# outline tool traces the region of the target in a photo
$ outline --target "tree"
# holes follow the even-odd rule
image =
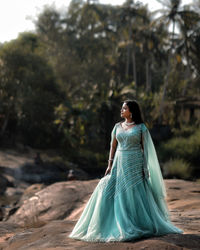
[[[183,18],[187,16],[190,12],[188,10],[184,10],[184,7],[181,7],[181,0],[171,0],[165,1],[159,0],[157,1],[163,4],[163,6],[167,6],[167,10],[160,10],[161,13],[165,13],[155,21],[157,22],[164,23],[165,23],[166,27],[167,25],[169,28],[172,23],[172,28],[171,35],[168,52],[169,53],[167,65],[167,69],[164,81],[163,92],[161,100],[160,109],[160,113],[159,122],[161,122],[162,117],[163,113],[164,103],[166,95],[166,91],[168,86],[170,73],[171,69],[172,61],[174,59],[175,51],[175,43],[177,39],[177,35],[175,34],[175,30],[176,24],[178,24],[182,23]]]
[[[1,129],[1,136],[4,136],[7,127],[11,118],[15,117],[15,122],[18,132],[21,132],[15,136],[23,136],[23,142],[33,146],[37,146],[40,147],[52,144],[53,135],[55,133],[56,129],[53,123],[54,119],[54,107],[59,104],[63,98],[62,94],[55,82],[55,78],[51,69],[45,60],[41,56],[36,53],[39,48],[39,42],[36,34],[24,33],[17,39],[5,44],[1,49],[0,54],[1,65],[0,66],[0,76],[1,93],[0,97],[3,104],[3,107],[1,111],[4,115],[3,125]]]

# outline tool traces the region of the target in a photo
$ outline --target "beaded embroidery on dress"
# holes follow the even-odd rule
[[[80,240],[98,242],[123,241],[128,241],[146,237],[157,236],[172,233],[183,233],[183,231],[172,224],[166,202],[166,191],[155,149],[149,131],[144,123],[136,125],[126,130],[122,128],[121,123],[116,123],[111,134],[111,144],[115,136],[118,143],[110,173],[100,179],[99,183],[94,190],[83,211],[79,219],[68,237]],[[144,150],[142,150],[141,143],[141,137],[143,140]]]

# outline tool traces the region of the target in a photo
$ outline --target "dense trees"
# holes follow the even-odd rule
[[[169,0],[167,6],[161,16],[157,17],[145,6],[140,3],[129,0],[122,6],[105,5],[88,1],[73,0],[67,10],[61,13],[51,7],[44,9],[35,22],[36,28],[36,34],[27,33],[21,34],[18,39],[1,45],[0,52],[0,99],[1,103],[0,112],[0,134],[1,138],[11,135],[27,144],[38,147],[48,147],[53,146],[63,148],[68,152],[72,153],[74,149],[81,149],[80,152],[101,152],[109,146],[110,132],[114,122],[120,119],[119,111],[123,98],[130,98],[138,99],[143,108],[145,119],[151,126],[158,124],[180,127],[183,123],[188,122],[184,118],[185,105],[178,105],[183,98],[186,102],[192,98],[199,100],[200,42],[200,30],[199,5],[183,6],[179,0]],[[198,114],[195,119],[195,124],[199,124]]]
[[[48,64],[46,60],[36,53],[39,46],[39,42],[36,35],[25,33],[16,40],[4,45],[0,52],[1,61],[0,70],[0,81],[1,117],[1,137],[5,137],[7,134],[16,133],[16,135],[21,137],[23,143],[35,146],[46,147],[46,144],[53,143],[53,132],[56,133],[55,126],[53,126],[54,116],[54,107],[58,105],[64,98],[55,81],[55,77],[51,68]]]
[[[182,94],[185,95],[188,82],[192,79],[190,78],[191,74],[190,67],[191,67],[190,58],[189,54],[192,49],[191,46],[191,41],[189,37],[193,37],[193,33],[195,26],[199,24],[199,14],[196,12],[190,9],[190,7],[186,5],[182,6],[181,4],[182,0],[171,0],[165,1],[160,0],[158,1],[168,8],[160,11],[164,14],[155,21],[158,23],[164,23],[168,27],[170,32],[170,26],[172,26],[171,31],[168,36],[169,41],[168,44],[169,47],[168,52],[168,57],[166,73],[164,80],[163,91],[161,103],[160,108],[160,119],[163,114],[163,108],[168,85],[170,81],[170,75],[172,71],[172,67],[177,63],[181,63],[184,59],[186,64],[185,81],[182,91]],[[175,32],[175,28],[179,29],[179,33]],[[180,53],[184,50],[184,53]]]

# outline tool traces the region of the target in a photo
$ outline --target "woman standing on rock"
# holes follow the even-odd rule
[[[69,237],[79,240],[97,242],[124,241],[129,241],[145,237],[158,236],[173,233],[183,233],[183,231],[173,225],[169,217],[169,213],[165,199],[166,197],[166,190],[153,142],[148,129],[143,122],[139,106],[136,101],[126,100],[123,104],[121,110],[121,116],[125,121],[116,123],[112,131],[108,164],[105,175],[99,182],[92,194],[74,228]]]

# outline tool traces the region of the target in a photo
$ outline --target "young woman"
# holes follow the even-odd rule
[[[104,177],[100,179],[98,184],[92,194],[75,226],[69,236],[70,237],[78,240],[98,242],[123,241],[134,241],[135,239],[154,236],[158,236],[173,233],[183,233],[183,231],[172,224],[166,202],[166,190],[153,142],[148,129],[143,122],[139,106],[136,101],[126,100],[123,104],[121,110],[121,116],[125,121],[116,123],[112,131],[108,164]]]

